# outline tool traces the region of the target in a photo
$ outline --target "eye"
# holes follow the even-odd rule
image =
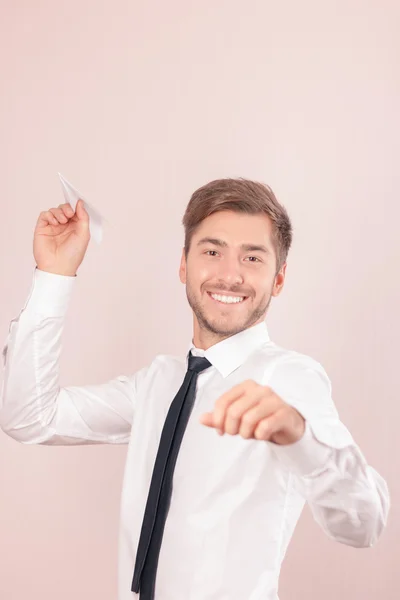
[[[211,252],[217,253],[217,251],[213,250],[209,250],[208,252],[207,250],[205,254],[207,254]]]
[[[249,262],[254,262],[256,261],[261,262],[259,258],[254,256],[251,256],[247,258],[254,259],[255,259],[255,261],[251,261]]]

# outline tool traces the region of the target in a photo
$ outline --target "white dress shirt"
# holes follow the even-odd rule
[[[195,402],[176,463],[172,498],[161,547],[155,590],[155,600],[278,600],[278,581],[282,560],[306,500],[316,521],[331,539],[356,547],[368,547],[375,543],[386,524],[390,501],[386,482],[367,462],[348,430],[341,422],[331,397],[331,382],[320,363],[308,356],[279,346],[270,340],[265,321],[218,343],[207,350],[193,349],[193,354],[206,357],[213,365],[199,375]],[[129,444],[121,503],[121,521],[119,543],[119,600],[130,600],[140,598],[131,589],[136,553],[149,486],[162,428],[170,405],[182,383],[187,369],[187,356],[157,355],[149,365],[130,375],[122,375],[100,385],[59,387],[59,367],[65,314],[77,278],[52,274],[35,269],[32,288],[24,308],[11,323],[3,355],[4,374],[0,410],[0,425],[8,435],[25,444],[69,445],[99,443]],[[306,418],[306,431],[300,441],[283,447],[270,442],[227,435],[219,436],[216,431],[201,424],[199,415],[212,411],[217,397],[247,378],[269,386],[286,402],[295,407]]]

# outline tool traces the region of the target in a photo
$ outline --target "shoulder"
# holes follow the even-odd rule
[[[307,418],[317,414],[322,418],[337,418],[337,411],[332,398],[332,387],[331,382],[325,369],[319,361],[307,354],[293,350],[286,349],[271,343],[271,347],[263,350],[273,360],[265,361],[269,366],[265,370],[264,384],[270,387],[285,401],[295,407]]]
[[[149,377],[153,378],[156,377],[163,376],[167,377],[171,375],[184,373],[186,369],[186,359],[187,358],[173,355],[160,353],[156,355],[146,369],[146,378]]]
[[[275,371],[283,371],[289,375],[305,371],[319,373],[323,378],[328,378],[326,371],[322,364],[313,357],[304,353],[291,349],[285,348],[269,340],[261,349],[259,354],[262,362],[269,365],[269,371],[271,374]]]

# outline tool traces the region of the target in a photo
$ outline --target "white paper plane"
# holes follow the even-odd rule
[[[102,223],[107,220],[83,198],[81,193],[77,190],[59,173],[58,174],[62,187],[66,203],[69,203],[74,211],[75,212],[77,203],[80,198],[84,203],[84,207],[89,215],[89,227],[91,236],[95,240],[97,244],[101,243],[103,236],[103,230]]]

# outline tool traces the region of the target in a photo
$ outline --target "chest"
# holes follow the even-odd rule
[[[251,378],[261,383],[265,380],[265,367],[257,369],[257,365],[253,363],[251,371],[241,368],[227,378],[222,378],[214,368],[199,375],[197,380],[195,400],[183,437],[174,472],[174,486],[182,495],[199,497],[203,494],[209,495],[219,490],[237,488],[260,489],[266,481],[276,476],[276,466],[269,443],[253,439],[247,440],[238,435],[233,436],[229,435],[219,436],[215,429],[204,426],[199,420],[203,413],[212,411],[218,398],[234,386],[246,379]],[[134,447],[135,462],[146,479],[150,480],[164,423],[171,404],[182,383],[186,372],[169,369],[154,375],[144,390],[140,391],[136,406],[131,443]]]

